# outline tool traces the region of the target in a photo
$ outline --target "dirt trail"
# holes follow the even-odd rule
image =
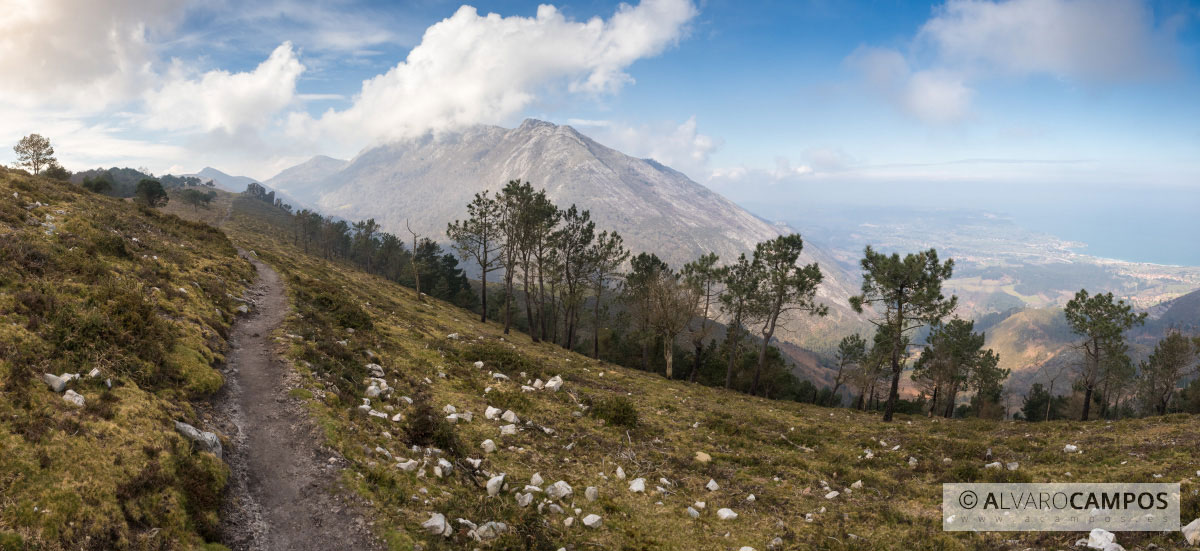
[[[288,364],[277,357],[271,334],[287,316],[288,305],[282,280],[276,271],[250,254],[242,253],[258,270],[259,278],[247,295],[255,307],[250,315],[238,322],[232,331],[226,369],[226,386],[214,402],[215,413],[221,418],[222,429],[232,440],[227,458],[233,470],[222,514],[225,545],[235,550],[351,550],[380,548],[358,510],[360,505],[341,490],[338,479],[343,461],[319,443],[324,439],[314,426],[302,404],[286,395],[296,377]]]

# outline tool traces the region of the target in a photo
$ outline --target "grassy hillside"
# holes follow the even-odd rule
[[[285,274],[294,309],[277,336],[280,348],[303,378],[291,396],[305,401],[332,446],[350,462],[345,481],[374,505],[375,529],[395,549],[461,549],[473,546],[500,549],[737,549],[744,545],[765,550],[776,537],[786,549],[883,549],[903,543],[906,549],[1064,548],[1079,538],[1079,533],[975,534],[941,532],[940,483],[964,481],[1183,481],[1185,523],[1200,514],[1200,498],[1192,481],[1200,467],[1200,419],[1183,415],[1108,423],[1053,422],[1036,424],[898,416],[896,423],[884,424],[873,414],[772,401],[681,382],[599,362],[516,334],[502,335],[497,324],[479,324],[471,313],[429,299],[418,303],[412,290],[301,253],[281,239],[287,232],[272,225],[273,209],[255,201],[236,200],[228,228],[234,239]],[[540,491],[526,508],[516,498],[536,472],[544,479],[541,490],[562,479],[574,493],[549,505]],[[459,517],[475,523],[504,522],[510,530],[481,544],[473,541]],[[1126,534],[1118,540],[1129,549],[1150,544],[1175,545],[1179,534]],[[368,363],[381,365],[391,398],[368,397]],[[420,526],[435,513],[443,514],[455,530],[451,537],[428,535]],[[485,419],[488,406],[516,413],[515,434],[501,435],[504,422]],[[560,392],[523,389],[523,385],[557,376],[565,381]],[[1020,463],[1018,471],[983,469],[988,448],[995,460]],[[508,486],[490,498],[484,483],[503,472]],[[474,418],[449,423],[447,405]],[[582,518],[594,514],[603,518],[599,529],[582,526]],[[716,510],[729,507],[739,515],[735,520],[718,520]],[[434,470],[440,457],[454,465],[442,478]],[[634,478],[645,478],[644,494],[627,489]],[[699,500],[707,504],[693,520],[686,509]],[[364,399],[386,418],[363,414]],[[1066,443],[1080,445],[1084,454],[1063,454]],[[480,446],[489,438],[497,447],[491,454]],[[585,497],[588,486],[598,489],[595,502]],[[828,500],[825,485],[842,493]],[[711,478],[721,489],[704,489]]]
[[[218,391],[224,380],[213,366],[221,363],[225,334],[235,317],[236,301],[254,270],[238,258],[230,241],[217,229],[138,207],[127,201],[94,195],[70,184],[31,178],[18,172],[0,171],[0,544],[0,549],[161,549],[198,547],[217,537],[219,497],[227,475],[226,466],[211,453],[194,451],[191,442],[174,432],[174,419],[204,427],[204,421],[189,401]],[[73,406],[42,382],[43,374],[82,373],[66,387],[85,397],[84,407]]]

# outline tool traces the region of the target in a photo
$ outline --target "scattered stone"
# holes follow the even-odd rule
[[[481,525],[468,534],[478,541],[496,538],[508,530],[508,526],[504,522],[490,521]]]
[[[450,340],[458,340],[461,336],[457,333],[450,333],[452,334],[448,334],[446,338]]]
[[[568,528],[572,526],[574,522],[574,517],[567,517],[567,518],[563,520],[564,527]]]
[[[1005,464],[1008,471],[1014,471],[1018,470],[1019,466],[1019,462],[1010,462]]]
[[[520,422],[518,417],[512,410],[506,410],[501,416],[502,420],[508,423],[515,424]]]
[[[516,496],[518,506],[524,508],[530,505],[533,499],[532,493],[525,492],[527,493],[521,493]]]
[[[495,496],[501,491],[506,474],[502,473],[489,479],[486,485],[487,491],[489,496]]]
[[[722,508],[718,510],[717,515],[720,520],[732,520],[737,518],[738,514],[730,509],[726,508]]]
[[[618,466],[615,471],[617,479],[620,480],[624,480],[626,477],[625,473],[622,467]],[[1200,472],[1198,472],[1198,476],[1200,476]]]
[[[515,424],[505,425],[500,427],[501,431],[501,436],[510,435],[515,435],[517,431],[517,428]]]
[[[391,421],[394,422],[401,422],[403,418],[401,413],[397,413],[391,417]]]
[[[1002,468],[1002,464],[999,461],[995,462],[989,463],[984,466],[985,469],[996,469],[998,470]]]
[[[484,362],[480,361],[476,361],[475,363],[474,361],[474,367],[481,369],[484,367]]]
[[[83,407],[85,404],[85,398],[81,395],[77,393],[73,390],[67,390],[63,396],[63,400],[67,402],[72,404],[77,407]]]
[[[645,478],[638,478],[633,480],[632,480],[629,486],[629,491],[636,493],[640,493],[644,492],[645,488]]]
[[[572,487],[564,481],[560,480],[546,489],[546,493],[549,498],[555,500],[563,499],[569,496],[573,493]]]
[[[702,451],[697,451],[695,455],[695,460],[701,463],[706,463],[710,462],[712,458],[709,454]]]
[[[96,378],[100,376],[101,375],[101,371],[97,368],[93,368],[88,374],[89,379],[90,378]]]
[[[487,406],[485,413],[485,418],[491,420],[497,419],[497,418],[503,411],[497,408],[491,406]]]
[[[200,445],[204,450],[212,453],[218,458],[222,458],[222,446],[218,437],[213,432],[203,432],[188,424],[176,421],[175,426],[176,430],[186,437]]]
[[[784,542],[781,537],[777,537],[772,539],[767,548],[770,551],[777,551],[783,549]]]
[[[433,513],[430,519],[424,522],[422,526],[430,535],[441,535],[445,537],[450,537],[453,532],[452,526],[447,521],[444,515],[440,513]]]
[[[738,549],[738,551],[756,551],[755,548],[748,546],[744,546]]]
[[[855,481],[850,487],[855,490],[863,488],[863,482],[860,480]]]
[[[720,487],[718,483],[716,483],[714,479],[710,479],[710,481],[705,485],[706,489],[710,491],[717,491]]]
[[[595,486],[590,486],[585,489],[585,495],[586,499],[590,502],[594,502],[598,497],[598,490]]]
[[[561,388],[563,384],[563,380],[560,376],[556,375],[549,380],[545,384],[545,388],[550,390],[556,392]]]
[[[405,472],[415,472],[417,469],[419,464],[416,460],[410,459],[397,465],[398,468]]]
[[[493,453],[496,449],[496,445],[491,439],[487,439],[481,443],[481,447],[485,453]]]
[[[706,508],[706,502],[700,501],[696,501],[693,505],[696,509],[703,510]]]
[[[831,500],[839,496],[841,494],[837,491],[831,491],[825,495],[825,499],[830,500]]]
[[[1196,546],[1200,546],[1200,518],[1198,518],[1182,528],[1182,532],[1189,545]]]
[[[948,457],[943,458],[943,464],[948,464],[952,463],[952,459]]]
[[[531,476],[530,483],[531,485],[540,487],[544,482],[544,480],[540,473],[535,473]]]
[[[581,519],[584,525],[590,528],[599,528],[602,523],[601,517],[595,514],[590,514]]]
[[[690,506],[686,509],[688,515],[693,519],[699,519],[700,513],[694,508]]]
[[[51,390],[57,393],[63,392],[69,379],[65,379],[53,374],[45,373],[43,376],[43,380]]]
[[[448,404],[443,408],[443,412],[447,414],[453,414],[457,412],[457,410],[455,406]]]
[[[1089,534],[1087,542],[1087,547],[1095,549],[1106,549],[1109,544],[1115,543],[1115,534],[1105,530],[1097,528],[1092,530]]]
[[[1064,452],[1067,453],[1075,453],[1079,451],[1079,450],[1078,446],[1072,444],[1068,444],[1064,446]]]

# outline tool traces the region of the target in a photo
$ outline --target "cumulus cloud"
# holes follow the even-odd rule
[[[51,104],[84,110],[95,110],[136,97],[137,93],[153,76],[152,66],[157,57],[151,42],[153,38],[170,30],[184,14],[184,2],[180,0],[116,0],[100,2],[78,2],[67,0],[11,0],[0,9],[0,91],[5,102],[26,107]]]
[[[326,135],[336,140],[361,140],[364,136],[377,141],[394,140],[481,123],[502,123],[531,105],[547,88],[563,85],[568,93],[600,94],[613,92],[633,80],[624,70],[636,60],[659,54],[684,36],[687,23],[698,13],[690,0],[644,0],[636,6],[622,4],[608,21],[597,17],[584,22],[571,21],[551,5],[540,5],[535,17],[480,15],[476,9],[465,5],[448,18],[428,28],[421,41],[404,60],[384,74],[365,81],[352,106],[342,110],[329,110],[316,119],[304,113],[293,114],[289,125],[292,136]]]
[[[171,78],[159,89],[149,92],[146,97],[146,125],[153,129],[211,131],[221,130],[232,135],[242,128],[257,128],[265,126],[275,115],[292,104],[296,97],[296,82],[305,68],[298,59],[290,43],[284,43],[275,49],[267,59],[250,72],[232,73],[221,70],[209,71],[194,79],[186,77],[182,68],[177,65]]]
[[[632,156],[652,159],[695,178],[702,178],[707,174],[709,158],[721,145],[721,140],[699,132],[696,117],[694,116],[679,124],[669,122],[635,125],[605,121],[586,121],[591,122],[604,122],[604,125],[592,125],[596,128],[591,133],[598,141]]]
[[[871,89],[888,97],[901,111],[928,124],[943,125],[958,123],[970,117],[974,88],[987,79],[999,77],[1023,77],[1041,75],[1093,84],[1154,78],[1168,73],[1175,67],[1175,30],[1170,21],[1157,22],[1146,4],[1135,0],[950,0],[922,25],[907,50],[861,46],[846,58],[846,64],[858,72]]]

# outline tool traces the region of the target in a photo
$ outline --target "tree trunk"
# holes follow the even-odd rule
[[[482,270],[481,279],[481,299],[482,309],[480,321],[486,324],[487,320],[487,270]]]
[[[702,362],[703,347],[701,342],[697,342],[695,345],[694,359],[691,371],[689,375],[688,380],[693,383],[696,382],[697,374]]]
[[[1091,400],[1092,396],[1092,385],[1085,385],[1085,392],[1084,401],[1081,418],[1082,421],[1087,421],[1089,416]]]
[[[750,392],[751,395],[756,395],[759,384],[761,373],[765,365],[765,359],[769,344],[775,329],[775,319],[772,319],[767,322],[767,327],[763,333],[763,342],[760,348],[758,356],[757,363]]]
[[[666,364],[665,375],[668,380],[673,379],[673,339],[664,334],[663,336],[664,346],[664,357]]]
[[[594,307],[594,327],[593,350],[593,359],[599,359],[599,336],[600,326],[599,322],[600,318],[600,306],[603,284],[602,282],[597,286]]]
[[[730,389],[732,385],[733,374],[735,369],[737,352],[739,348],[736,336],[739,321],[735,321],[728,330],[727,337],[727,341],[729,344],[729,356],[725,384],[725,389]]]
[[[1044,421],[1050,421],[1051,405],[1052,407],[1054,397],[1053,392],[1054,381],[1052,379],[1049,386],[1048,399]]]
[[[523,273],[523,284],[525,295],[525,304],[529,326],[529,333],[532,341],[536,343],[540,341],[536,328],[537,321],[533,314],[534,310],[532,305],[534,294],[531,289],[529,275],[527,269]]]
[[[893,348],[891,361],[892,377],[888,399],[883,419],[884,423],[892,421],[898,397],[898,388],[901,371],[899,360],[899,342],[893,344]]]

